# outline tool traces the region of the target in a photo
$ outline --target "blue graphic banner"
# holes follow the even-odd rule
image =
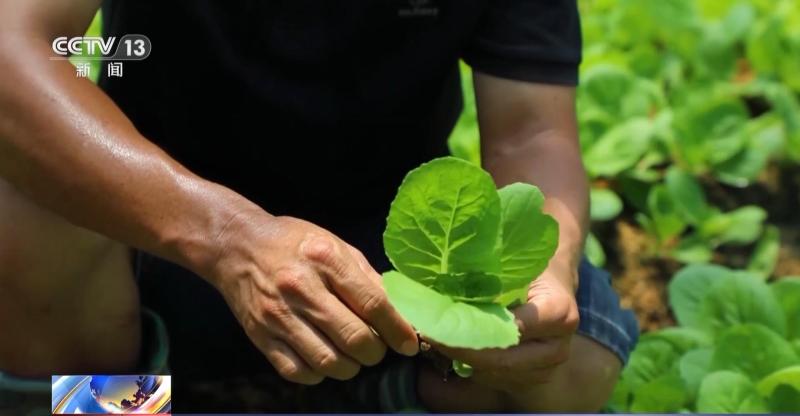
[[[51,407],[53,415],[62,414],[110,414],[143,415],[170,414],[171,408],[171,377],[158,375],[69,375],[65,376],[52,376],[52,386]]]

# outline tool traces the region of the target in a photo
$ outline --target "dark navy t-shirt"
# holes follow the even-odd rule
[[[461,95],[457,62],[462,57],[477,70],[502,77],[545,83],[575,84],[580,56],[580,32],[575,0],[171,0],[111,0],[104,9],[106,35],[145,34],[152,40],[153,52],[144,62],[127,62],[123,78],[101,79],[101,84],[144,135],[201,176],[226,184],[273,212],[325,222],[360,217],[385,211],[406,171],[446,151],[446,139],[461,110]]]
[[[101,78],[100,84],[138,128],[140,132],[194,172],[236,190],[272,213],[300,217],[327,228],[364,252],[377,270],[389,267],[381,248],[381,235],[389,205],[405,173],[421,163],[446,153],[446,140],[462,108],[458,61],[462,58],[476,70],[504,78],[543,83],[576,84],[581,47],[577,0],[108,0],[103,7],[105,35],[144,34],[152,41],[152,52],[144,62],[126,62],[123,78]],[[264,357],[251,345],[215,289],[178,267],[140,253],[138,261],[142,301],[164,317],[171,337],[170,366],[178,389],[197,378],[271,371]],[[190,400],[181,400],[183,410],[209,409],[207,402],[192,409]]]

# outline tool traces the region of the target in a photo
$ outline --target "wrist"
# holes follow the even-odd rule
[[[214,283],[218,272],[220,259],[233,248],[233,235],[239,235],[246,230],[246,218],[252,218],[254,214],[269,216],[261,208],[229,189],[211,182],[197,178],[183,182],[180,192],[187,208],[179,220],[162,230],[160,241],[168,259]]]

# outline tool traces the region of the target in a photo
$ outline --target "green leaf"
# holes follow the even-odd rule
[[[629,411],[631,397],[632,393],[630,387],[624,378],[620,378],[617,382],[612,393],[611,397],[605,407],[610,411],[603,413],[625,413]]]
[[[698,393],[697,411],[701,413],[761,413],[768,412],[766,405],[749,379],[741,374],[729,371],[719,371],[710,374],[704,378]]]
[[[708,333],[696,329],[684,327],[672,327],[662,329],[658,331],[647,333],[640,338],[644,341],[657,339],[665,341],[671,344],[676,351],[680,354],[693,349],[712,346],[712,340]]]
[[[723,182],[732,186],[743,187],[748,185],[757,178],[758,174],[764,170],[770,157],[779,151],[786,139],[786,134],[783,122],[776,114],[767,113],[758,118],[747,122],[744,133],[746,138],[746,145],[731,158],[714,166],[715,175]]]
[[[454,273],[437,275],[433,283],[432,288],[438,292],[447,295],[456,300],[472,302],[492,302],[494,298],[502,292],[502,285],[500,277],[480,272],[470,272],[468,273]]]
[[[712,333],[717,334],[733,325],[747,323],[754,323],[761,324],[781,335],[786,334],[786,319],[774,295],[767,284],[756,276],[745,272],[732,272],[727,278],[716,280],[708,290],[698,306],[699,314],[698,324]]]
[[[590,232],[587,236],[585,244],[584,252],[586,256],[590,263],[596,267],[603,267],[606,260],[605,253],[601,244],[594,234]]]
[[[781,307],[787,320],[787,338],[800,341],[800,277],[785,277],[771,284],[771,288]]]
[[[610,189],[598,188],[592,188],[590,194],[590,216],[593,221],[607,221],[616,218],[622,210],[623,206],[622,201],[616,193]]]
[[[685,221],[680,216],[675,203],[664,185],[657,185],[651,188],[648,198],[648,209],[657,235],[660,241],[666,241],[679,235],[683,232],[687,225]]]
[[[671,413],[676,412],[683,408],[688,399],[686,390],[680,377],[674,374],[665,374],[645,384],[637,389],[633,395],[633,399],[630,410],[634,413]]]
[[[714,215],[702,225],[700,231],[703,236],[714,240],[719,244],[735,244],[742,245],[752,243],[761,235],[763,224],[767,215],[763,208],[752,206],[745,206],[727,213]]]
[[[784,150],[788,153],[788,157],[794,159],[795,161],[800,160],[800,100],[794,92],[784,84],[770,84],[765,93],[766,97],[774,109],[775,113],[782,119],[782,123],[785,131],[785,137]]]
[[[768,399],[769,407],[772,413],[796,413],[800,412],[800,391],[787,385],[783,384],[778,386]]]
[[[452,364],[452,368],[457,375],[463,378],[470,378],[473,373],[473,369],[470,365],[457,360],[454,360]]]
[[[429,281],[438,274],[478,271],[489,273],[499,272],[499,263],[495,248],[499,235],[500,213],[500,200],[491,176],[476,165],[449,156],[431,161],[410,172],[405,178],[391,207],[384,236],[384,244],[387,254],[395,268],[409,277],[421,281]]]
[[[800,77],[796,74],[800,73],[800,64],[795,58],[800,50],[800,37],[795,31],[786,28],[796,28],[800,14],[792,2],[783,2],[776,12],[771,13],[769,18],[762,19],[756,24],[748,37],[746,47],[748,59],[760,75],[776,78],[795,89],[800,90]]]
[[[741,324],[733,326],[721,333],[718,339],[711,363],[711,370],[727,370],[736,371],[749,376],[751,380],[758,380],[780,369],[800,363],[796,354],[789,343],[779,335],[765,326],[758,324]]]
[[[679,369],[679,373],[685,385],[690,397],[695,399],[703,378],[708,374],[713,352],[713,348],[701,348],[689,351],[682,356],[678,365]]]
[[[726,78],[730,77],[734,70],[737,57],[737,52],[735,48],[734,40],[730,38],[728,30],[721,23],[712,23],[705,26],[702,30],[703,34],[700,41],[697,46],[697,58],[694,62],[698,73],[698,77],[705,79],[712,78]]]
[[[477,111],[474,100],[473,78],[471,69],[462,61],[460,64],[460,71],[464,103],[462,113],[447,142],[451,155],[469,161],[477,166],[481,166],[480,157],[480,138],[477,117]]]
[[[744,124],[749,117],[746,107],[740,100],[724,95],[709,95],[709,91],[695,91],[696,97],[692,100],[677,113],[675,119],[676,141],[672,148],[678,158],[693,172],[701,172],[734,156],[745,144],[745,137],[742,133]]]
[[[533,185],[516,183],[503,187],[499,191],[502,213],[500,259],[501,271],[499,275],[502,281],[504,296],[510,292],[522,292],[500,302],[505,304],[510,303],[515,298],[525,297],[530,284],[547,266],[557,247],[558,237],[558,223],[550,216],[542,212],[545,196]]]
[[[579,103],[584,103],[594,111],[603,112],[614,122],[620,122],[635,117],[645,117],[663,105],[664,99],[660,88],[653,82],[643,78],[638,78],[633,74],[619,67],[605,64],[592,67],[581,76],[581,87],[578,92],[579,96]]]
[[[641,158],[649,148],[653,134],[653,125],[647,118],[635,118],[616,126],[601,137],[584,153],[583,159],[589,173],[594,176],[614,176],[625,170],[632,168]]]
[[[684,267],[673,277],[668,286],[668,292],[670,305],[678,321],[682,326],[700,328],[700,316],[699,305],[711,287],[714,281],[724,279],[729,276],[730,270],[720,266],[709,264],[698,264]]]
[[[626,202],[633,206],[638,211],[647,211],[647,199],[651,186],[651,184],[626,174],[621,175],[623,176],[618,177],[619,183],[622,189],[622,194]]]
[[[765,377],[758,383],[757,388],[762,395],[766,397],[770,396],[779,385],[787,385],[800,392],[800,365],[781,369]]]
[[[771,276],[777,263],[780,246],[780,235],[777,226],[770,225],[765,230],[761,238],[758,242],[755,248],[752,256],[747,266],[747,270],[757,274],[766,280]]]
[[[674,370],[682,352],[671,343],[667,341],[659,339],[651,339],[653,340],[642,339],[637,345],[631,355],[628,363],[622,373],[622,377],[626,380],[629,387],[634,391],[638,390],[642,386]]]
[[[690,174],[672,166],[667,172],[665,179],[666,186],[675,204],[685,220],[690,224],[695,226],[701,224],[710,214],[705,194],[696,179]]]
[[[771,411],[777,413],[791,413],[800,411],[800,366],[794,366],[779,370],[769,375],[763,379],[757,384],[757,388],[761,395],[768,398]]]
[[[673,249],[671,254],[674,259],[680,262],[692,264],[709,262],[712,258],[713,253],[711,244],[696,234],[692,234],[682,238],[679,242]]]
[[[473,304],[456,301],[397,272],[391,271],[383,274],[383,285],[391,302],[403,317],[415,327],[422,335],[442,344],[454,347],[478,349],[487,348],[503,348],[515,345],[519,342],[519,332],[513,316],[508,310],[498,304]]]

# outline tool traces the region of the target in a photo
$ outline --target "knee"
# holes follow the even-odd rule
[[[535,387],[530,397],[530,402],[525,406],[527,411],[554,413],[577,412],[596,412],[602,409],[610,397],[618,379],[623,364],[616,355],[604,346],[589,338],[578,335],[573,337],[570,356],[569,360],[560,367],[549,383]]]

